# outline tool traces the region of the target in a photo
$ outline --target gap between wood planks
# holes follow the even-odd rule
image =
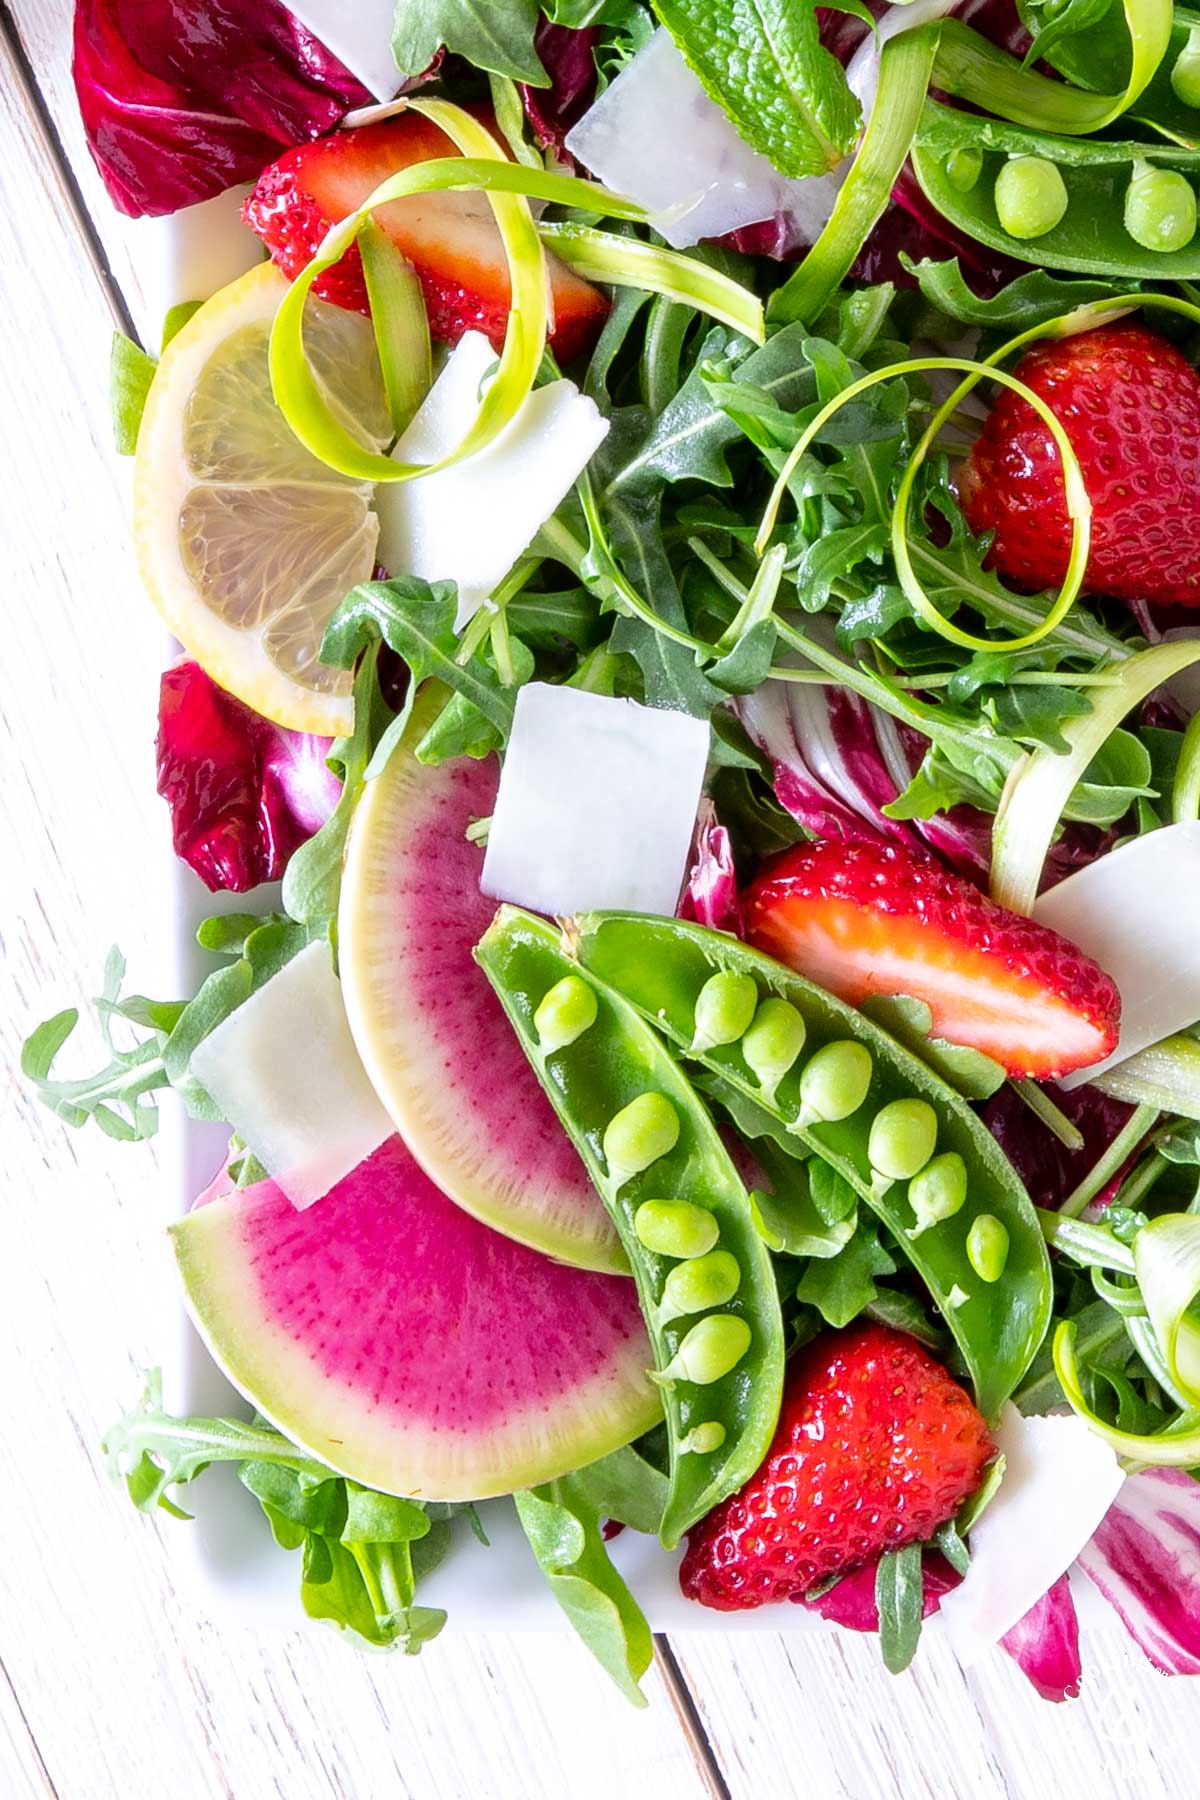
[[[137,338],[130,311],[113,273],[50,115],[6,0],[0,0],[0,57],[5,65],[5,84],[23,95],[30,120],[39,133],[49,160],[56,169],[65,205],[116,324],[126,335]]]
[[[63,198],[82,247],[118,328],[136,339],[131,312],[116,279],[55,128],[7,4],[0,0],[0,58],[5,66],[6,84],[23,94],[31,122],[38,131],[61,184]],[[654,1635],[654,1660],[705,1793],[713,1800],[731,1800],[731,1794],[714,1749],[701,1720],[696,1701],[665,1634]],[[48,1794],[57,1799],[57,1792],[28,1723],[18,1694],[1,1662],[0,1677],[8,1686]]]

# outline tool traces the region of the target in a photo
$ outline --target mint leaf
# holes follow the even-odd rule
[[[519,1519],[554,1596],[588,1648],[628,1699],[641,1708],[648,1704],[638,1684],[653,1658],[653,1641],[647,1621],[610,1559],[599,1528],[599,1514],[582,1475],[576,1474],[514,1496]]]
[[[821,46],[815,6],[804,0],[653,0],[654,9],[710,96],[723,108],[745,140],[767,157],[781,174],[793,177],[821,174],[836,166],[851,149],[861,122],[860,108],[836,59]]]
[[[911,1544],[897,1550],[884,1551],[877,1568],[875,1593],[879,1624],[880,1649],[885,1666],[892,1674],[898,1674],[908,1667],[916,1653],[920,1636],[924,1602],[922,1552],[920,1544]]]
[[[138,433],[149,390],[157,368],[157,362],[131,339],[117,330],[113,336],[110,358],[110,399],[115,445],[119,455],[133,455],[136,449]]]
[[[542,87],[550,84],[533,44],[539,16],[538,0],[397,0],[392,46],[397,65],[403,74],[416,77],[428,69],[441,49],[463,56],[476,68]]]

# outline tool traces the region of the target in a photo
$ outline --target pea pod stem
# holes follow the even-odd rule
[[[926,26],[896,35],[882,46],[876,100],[856,155],[825,228],[794,274],[777,291],[768,308],[772,319],[781,323],[800,319],[815,320],[848,273],[865,240],[885,208],[916,131],[934,62],[938,29]]]

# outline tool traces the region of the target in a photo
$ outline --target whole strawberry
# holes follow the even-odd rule
[[[877,994],[914,997],[929,1005],[935,1035],[980,1050],[1019,1078],[1052,1079],[1107,1057],[1117,1046],[1121,1000],[1113,980],[1076,946],[1046,926],[1002,907],[924,853],[883,841],[829,841],[796,846],[768,862],[742,898],[746,931],[753,944],[854,1006]]]
[[[776,1434],[763,1465],[740,1492],[723,1502],[691,1531],[679,1578],[685,1595],[717,1610],[740,1610],[804,1594],[816,1584],[870,1562],[885,1550],[928,1539],[977,1487],[994,1450],[985,1422],[966,1393],[914,1339],[884,1326],[870,1324],[822,1336],[801,1352],[791,1366]]]
[[[1175,348],[1151,330],[1121,323],[1034,347],[1020,360],[1013,373],[1048,402],[1063,425],[1078,458],[1094,511],[1085,592],[1132,600],[1200,606],[1200,375]],[[1007,579],[1033,590],[1060,584],[1066,572],[1072,536],[1064,499],[1061,461],[1048,429],[1027,402],[1006,389],[997,401],[960,474],[959,497],[971,530],[995,532],[989,563]]]

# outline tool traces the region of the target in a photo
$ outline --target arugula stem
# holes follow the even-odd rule
[[[1062,1204],[1059,1212],[1063,1218],[1076,1219],[1119,1170],[1123,1164],[1153,1127],[1159,1116],[1158,1109],[1148,1106],[1138,1106],[1094,1166]]]
[[[630,583],[610,550],[590,476],[586,470],[576,485],[593,543],[587,549],[556,516],[543,525],[539,536],[589,590],[606,604],[627,615],[635,615],[657,632],[710,661],[717,653],[713,645],[672,625],[654,610]]]
[[[1169,1166],[1169,1159],[1155,1150],[1131,1174],[1118,1191],[1115,1197],[1116,1203],[1133,1210],[1140,1204]]]
[[[1107,1227],[1084,1223],[1071,1216],[1041,1208],[1036,1209],[1042,1232],[1048,1244],[1070,1256],[1074,1261],[1086,1267],[1110,1268],[1131,1275],[1135,1273],[1132,1249],[1118,1240]]]
[[[1084,1136],[1034,1081],[1017,1079],[1010,1082],[1011,1088],[1036,1116],[1069,1151],[1077,1152],[1084,1147]]]

